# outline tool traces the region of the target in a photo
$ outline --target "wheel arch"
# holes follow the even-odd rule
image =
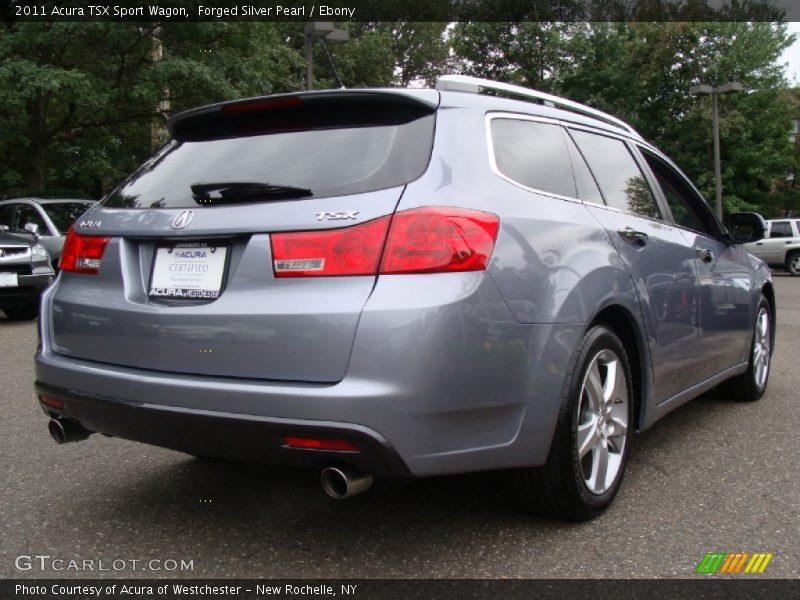
[[[761,293],[765,296],[768,302],[770,310],[770,315],[772,323],[772,338],[771,340],[772,350],[774,350],[775,342],[775,333],[777,330],[777,314],[774,288],[771,281],[766,281],[761,288]]]
[[[634,404],[634,419],[637,429],[641,429],[649,390],[649,353],[645,336],[634,316],[628,309],[620,305],[613,304],[604,307],[595,315],[591,322],[590,327],[600,324],[609,327],[620,339],[627,353],[633,377],[633,387],[635,395]]]

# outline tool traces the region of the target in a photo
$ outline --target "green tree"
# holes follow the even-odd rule
[[[112,23],[18,23],[0,34],[0,170],[0,186],[5,194],[67,193],[98,196],[132,169],[152,150],[152,128],[154,120],[163,123],[168,114],[191,106],[243,96],[301,89],[303,69],[301,58],[285,46],[275,25],[267,23],[170,23],[160,24]]]
[[[688,89],[697,83],[719,84],[729,80],[743,82],[746,92],[720,98],[724,198],[727,210],[756,209],[771,215],[787,200],[780,183],[794,167],[794,149],[788,138],[791,118],[796,117],[796,108],[784,92],[787,85],[783,67],[776,61],[793,40],[784,26],[766,22],[629,22],[588,24],[462,23],[455,28],[451,43],[461,71],[550,91],[590,105],[625,119],[673,158],[695,180],[708,198],[714,195],[713,158],[709,99],[690,96]],[[660,3],[640,6],[650,11],[667,10]],[[705,10],[698,2],[684,8],[695,12]]]

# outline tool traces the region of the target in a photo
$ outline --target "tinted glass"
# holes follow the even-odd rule
[[[649,186],[633,157],[625,144],[617,139],[581,131],[571,131],[572,135],[586,160],[599,186],[608,205],[626,211],[653,218],[660,218],[660,214]]]
[[[11,228],[12,224],[13,217],[16,206],[15,204],[7,204],[5,205],[0,205],[0,225],[5,225]]]
[[[576,198],[576,188],[564,136],[560,126],[556,125],[515,119],[497,118],[491,121],[492,141],[497,169],[505,176],[521,184],[534,189]]]
[[[602,195],[593,176],[586,163],[572,139],[567,136],[567,143],[573,168],[579,198],[585,201],[600,204],[604,203]]]
[[[770,238],[792,237],[793,234],[791,229],[791,225],[789,221],[780,221],[778,222],[773,222],[770,229]]]
[[[223,182],[245,182],[310,190],[310,194],[295,196],[317,198],[366,192],[403,185],[419,177],[427,167],[431,152],[434,121],[432,114],[402,124],[281,131],[253,135],[184,141],[172,141],[104,201],[108,207],[141,208],[172,208],[195,207],[206,202],[194,199],[191,185]],[[248,194],[234,199],[249,202],[279,199],[269,194]]]
[[[692,230],[706,234],[711,235],[715,229],[708,221],[708,215],[698,203],[704,203],[703,199],[696,194],[682,176],[668,165],[644,150],[643,155],[651,168],[670,208],[675,223]]]
[[[36,224],[39,228],[39,233],[43,235],[49,235],[49,230],[45,224],[44,220],[37,210],[33,207],[29,205],[24,204],[19,206],[16,221],[16,229],[24,229],[24,226],[29,223]]]
[[[62,203],[44,204],[43,208],[56,227],[63,235],[69,228],[91,205],[84,203],[76,203]]]

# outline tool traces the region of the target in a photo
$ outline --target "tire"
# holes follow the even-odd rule
[[[795,251],[788,254],[785,263],[784,268],[790,275],[795,276],[800,276],[800,252]]]
[[[26,321],[35,319],[38,315],[38,304],[31,304],[20,307],[3,309],[8,319],[14,321]]]
[[[628,456],[633,419],[634,396],[631,371],[626,351],[618,337],[607,326],[597,325],[588,330],[568,368],[562,393],[562,404],[548,458],[544,466],[517,470],[516,486],[519,499],[526,508],[539,515],[575,521],[589,520],[600,514],[611,504],[621,485]],[[604,457],[607,470],[605,479],[599,476]]]
[[[737,401],[748,402],[756,401],[762,397],[767,387],[771,364],[772,351],[774,346],[774,325],[772,313],[766,297],[762,294],[759,303],[755,319],[747,371],[725,382],[721,387],[723,394]]]

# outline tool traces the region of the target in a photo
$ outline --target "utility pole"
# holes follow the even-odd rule
[[[306,72],[306,91],[313,91],[313,45],[314,39],[319,39],[323,44],[328,43],[342,43],[349,40],[349,31],[342,29],[337,29],[332,22],[310,22],[305,25],[304,31],[305,33],[305,51],[307,67]],[[335,67],[326,46],[325,47],[326,52],[337,79],[338,77]]]
[[[723,215],[722,200],[721,163],[719,128],[719,114],[718,99],[719,95],[734,92],[738,92],[743,90],[742,84],[737,82],[728,82],[720,86],[700,85],[693,86],[689,89],[689,93],[693,95],[710,95],[712,106],[712,120],[714,160],[716,213],[719,219],[722,220]]]

